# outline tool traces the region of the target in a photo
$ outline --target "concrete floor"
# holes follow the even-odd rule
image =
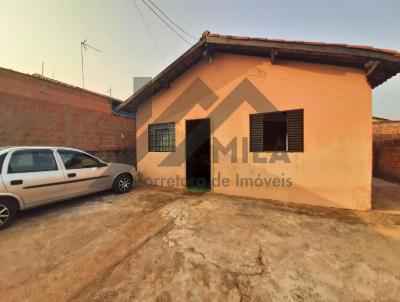
[[[0,257],[2,261],[0,279],[0,301],[236,301],[396,301],[400,296],[400,216],[380,213],[351,211],[285,204],[276,202],[232,197],[203,193],[191,193],[144,186],[140,186],[127,195],[114,195],[108,192],[25,212],[12,227],[0,232]]]

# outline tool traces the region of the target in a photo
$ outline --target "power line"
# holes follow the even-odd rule
[[[178,36],[185,42],[190,45],[192,46],[194,44],[190,42],[178,32],[172,27],[171,27],[169,23],[156,12],[152,7],[148,5],[148,3],[143,0],[141,1],[164,23]]]
[[[144,17],[141,12],[138,5],[137,6],[136,0],[132,0],[138,12],[145,27],[147,32],[148,32],[149,36],[150,36],[155,48],[164,64],[165,64],[165,62],[164,57],[163,57],[159,48],[146,22]]]
[[[184,33],[189,37],[197,41],[197,38],[192,35],[186,31],[176,23],[164,13],[162,9],[157,6],[152,0],[148,0],[164,17]]]

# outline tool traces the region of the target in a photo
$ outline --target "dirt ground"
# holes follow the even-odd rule
[[[380,213],[339,210],[290,205],[276,202],[140,186],[129,194],[116,196],[108,192],[28,211],[23,214],[12,227],[0,232],[0,256],[1,262],[0,287],[0,301],[241,301],[398,301],[400,294],[400,216]]]

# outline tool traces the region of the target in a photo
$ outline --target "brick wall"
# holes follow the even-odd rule
[[[389,121],[387,122],[383,122],[373,123],[373,150],[374,156],[373,175],[390,180],[400,182],[400,121]]]
[[[135,120],[130,118],[117,116],[112,113],[110,98],[81,89],[53,81],[0,68],[0,146],[48,145],[53,146],[63,146],[76,148],[96,154],[106,161],[117,161],[135,164]]]

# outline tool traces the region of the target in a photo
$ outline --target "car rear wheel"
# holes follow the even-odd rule
[[[129,192],[131,190],[133,183],[133,179],[131,175],[127,174],[121,174],[123,175],[119,175],[114,182],[113,187],[113,191],[116,193],[121,194]]]
[[[15,204],[9,201],[4,201],[0,200],[0,230],[5,228],[11,224],[15,218],[15,216],[17,212],[17,208]]]

